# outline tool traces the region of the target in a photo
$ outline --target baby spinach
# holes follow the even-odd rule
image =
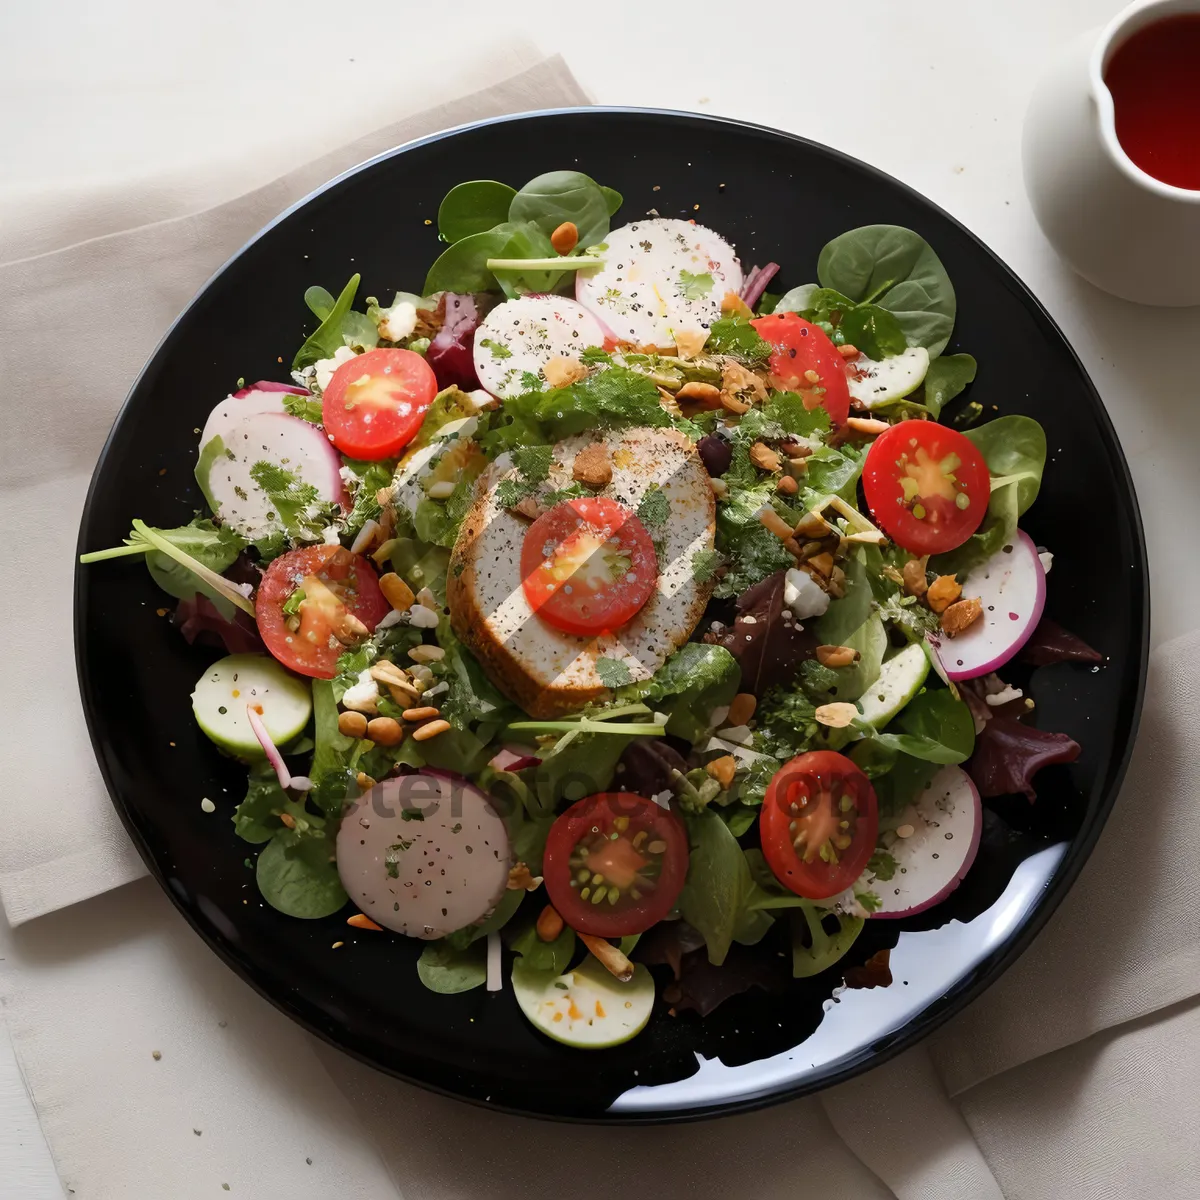
[[[422,951],[417,963],[417,973],[425,987],[439,994],[455,994],[471,990],[484,984],[486,980],[486,952],[482,946],[474,946],[463,949],[455,949],[443,940],[429,942]]]
[[[508,220],[509,208],[517,192],[508,185],[492,180],[476,180],[458,184],[447,193],[439,207],[437,220],[439,232],[443,240],[451,244],[473,235],[485,232]]]
[[[849,916],[818,908],[810,903],[804,903],[792,915],[793,978],[806,978],[819,974],[839,961],[849,950],[866,924],[862,918]],[[826,925],[836,923],[836,930],[826,930]]]
[[[859,651],[860,658],[852,665],[836,669],[834,673],[836,680],[828,695],[822,699],[842,701],[852,701],[863,695],[878,677],[883,657],[888,645],[887,634],[879,614],[872,613],[858,629],[838,643]],[[863,591],[870,595],[870,587],[864,587]]]
[[[532,221],[509,222],[496,228],[509,230],[509,237],[500,253],[489,256],[490,270],[509,300],[526,293],[553,291],[563,276],[561,270],[529,267],[513,268],[500,268],[494,260],[554,260],[557,256],[547,233]]]
[[[485,937],[490,933],[500,931],[515,914],[526,894],[522,888],[511,889],[505,891],[491,913],[482,921],[455,931],[447,935],[443,942],[450,948],[460,951]]]
[[[895,225],[873,225],[852,229],[829,242],[822,250],[818,260],[818,278],[822,287],[835,289],[856,303],[879,305],[894,314],[909,343],[926,347],[934,358],[942,352],[952,332],[956,310],[955,289],[937,255],[923,238],[913,231]]]
[[[458,293],[484,292],[496,288],[496,279],[486,264],[488,259],[500,257],[511,237],[511,230],[506,223],[482,232],[463,237],[446,248],[430,268],[424,286],[425,295],[443,291]]]
[[[1017,496],[1017,517],[1023,515],[1035,501],[1041,484],[1047,453],[1047,445],[1044,430],[1038,422],[1030,417],[1015,414],[1001,417],[965,432],[965,436],[978,447],[988,466],[993,494],[1003,487],[1015,485]]]
[[[287,844],[289,840],[277,833],[259,855],[256,867],[256,881],[263,898],[273,907],[289,916],[306,919],[318,919],[336,913],[348,900],[332,858],[332,843],[321,829],[311,835]]]
[[[781,297],[775,312],[793,311],[801,314],[805,319],[818,324],[828,333],[835,344],[851,344],[876,361],[904,352],[908,343],[898,318],[886,309],[872,303],[858,303],[834,288],[803,284]]]
[[[962,762],[969,758],[974,746],[975,735],[973,718],[966,704],[946,689],[939,688],[918,693],[888,727],[895,732],[874,734],[876,740],[886,747],[928,762],[946,764]]]
[[[934,557],[930,562],[930,568],[939,574],[963,575],[985,562],[1004,548],[1016,535],[1018,516],[1018,488],[1011,484],[993,490],[984,520],[979,530],[954,550]]]
[[[610,216],[616,213],[623,203],[623,197],[621,193],[612,188],[602,185],[601,184],[600,189],[605,198],[607,209]]]
[[[745,900],[751,891],[752,879],[743,852],[726,824],[716,813],[707,810],[687,818],[691,853],[687,879],[679,897],[678,906],[684,919],[704,937],[710,962],[718,966],[724,961],[741,920]]]
[[[330,308],[324,308],[325,300],[330,294],[322,289],[310,288],[305,295],[306,302],[310,302],[310,307],[319,306],[325,313],[318,328],[309,336],[298,351],[292,363],[293,370],[302,370],[323,359],[330,358],[341,346],[349,344],[343,336],[344,321],[351,310],[360,281],[360,275],[356,273],[349,280]]]
[[[242,839],[252,844],[267,843],[282,826],[274,814],[287,804],[287,796],[281,787],[274,769],[268,763],[259,763],[250,767],[246,795],[233,814],[232,820],[235,831]]]
[[[547,237],[564,222],[574,222],[578,231],[578,245],[581,249],[600,243],[609,231],[610,198],[589,176],[577,171],[553,171],[538,176],[524,185],[511,201],[508,218],[512,223],[533,222]]]
[[[840,645],[866,622],[871,613],[872,593],[864,560],[864,549],[860,548],[853,551],[844,563],[845,579],[845,595],[831,601],[825,613],[817,619],[813,627],[816,634],[824,644]]]
[[[932,359],[924,381],[924,404],[934,419],[938,418],[943,408],[966,388],[975,378],[977,366],[976,360],[969,354],[962,353],[954,355],[943,355]]]
[[[557,938],[549,942],[541,941],[535,923],[531,923],[511,940],[511,949],[521,956],[526,966],[538,970],[550,971],[559,976],[567,969],[574,952],[576,941],[574,930],[565,925]]]

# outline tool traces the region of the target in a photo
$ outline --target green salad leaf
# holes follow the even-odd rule
[[[845,956],[861,933],[865,923],[863,919],[817,908],[812,903],[801,905],[792,915],[793,977],[808,978],[818,974],[832,966]]]
[[[888,748],[928,762],[942,764],[961,763],[971,756],[975,740],[974,723],[969,708],[946,688],[919,692],[888,726],[890,732],[882,733],[870,732],[880,744]]]
[[[1015,414],[998,418],[983,425],[964,431],[964,435],[977,446],[988,466],[993,496],[1003,488],[1014,486],[1017,494],[1016,511],[1018,518],[1032,506],[1039,492],[1047,455],[1047,443],[1043,427],[1033,418]]]
[[[932,360],[923,383],[923,394],[924,404],[934,419],[938,418],[946,404],[958,396],[975,378],[977,367],[976,360],[969,354],[962,353],[953,355],[942,355]]]
[[[822,287],[835,289],[857,304],[876,304],[894,314],[909,344],[925,346],[934,358],[942,352],[953,330],[956,302],[953,286],[938,256],[920,235],[911,230],[891,225],[870,225],[850,230],[829,242],[821,251],[818,261],[818,278]]]
[[[444,241],[452,244],[472,235],[483,233],[508,220],[509,209],[516,192],[508,185],[492,180],[477,180],[458,184],[447,193],[439,207],[437,221],[439,233]]]
[[[449,690],[438,702],[442,717],[461,731],[485,721],[502,723],[517,715],[516,710],[488,678],[479,662],[460,641],[451,626],[449,616],[442,614],[437,630],[437,643],[446,653],[433,667],[438,678],[447,682]]]
[[[314,829],[311,835],[288,844],[288,839],[275,835],[259,855],[256,866],[256,882],[263,897],[272,907],[289,916],[305,919],[317,919],[331,915],[343,907],[348,897],[340,881],[333,857],[333,845],[323,829]]]
[[[235,811],[232,818],[235,831],[242,839],[252,844],[267,843],[282,826],[276,813],[284,809],[288,802],[288,797],[281,787],[274,769],[266,762],[250,765],[246,795]]]
[[[387,462],[370,462],[344,459],[345,465],[355,478],[352,494],[352,507],[344,522],[342,531],[343,535],[354,538],[370,520],[378,520],[382,511],[377,494],[391,483],[392,475]]]
[[[361,277],[356,273],[350,279],[332,305],[326,308],[324,302],[329,293],[321,289],[310,288],[304,297],[319,315],[321,311],[325,313],[318,328],[309,336],[298,351],[292,363],[293,370],[302,370],[323,359],[330,358],[341,346],[352,344],[346,338],[369,336],[350,315]],[[370,346],[377,344],[377,333]],[[372,325],[365,316],[361,319]]]
[[[512,197],[508,215],[509,221],[533,223],[547,238],[564,222],[574,222],[578,231],[578,244],[581,249],[600,243],[609,231],[610,201],[615,197],[619,205],[620,198],[616,193],[608,194],[590,177],[578,171],[563,170],[545,173],[529,181]]]
[[[417,973],[423,985],[431,991],[441,994],[456,994],[468,991],[483,985],[486,980],[486,952],[483,946],[474,946],[458,949],[450,945],[445,940],[431,941],[424,947],[417,963]]]
[[[710,715],[714,710],[729,705],[740,687],[741,671],[734,656],[725,647],[688,641],[669,658],[650,679],[631,684],[621,689],[616,698],[618,704],[641,700],[655,710],[667,714],[666,732],[695,743],[711,729]]]
[[[677,901],[682,917],[704,937],[710,963],[717,965],[723,963],[742,919],[743,910],[753,882],[742,850],[726,824],[715,812],[707,811],[686,817],[691,851],[687,880]]]
[[[493,910],[483,921],[452,932],[445,937],[444,942],[448,947],[461,951],[490,934],[503,928],[516,913],[526,893],[519,889],[506,889]]]
[[[549,971],[558,976],[566,970],[575,951],[576,937],[572,929],[565,925],[556,939],[545,943],[538,936],[535,923],[530,923],[513,938],[510,944],[512,950],[521,956],[525,963],[533,969]]]
[[[794,311],[800,313],[805,319],[817,324],[828,334],[835,345],[850,344],[876,361],[904,352],[908,343],[898,318],[891,311],[872,303],[857,303],[834,288],[803,285],[782,297],[776,307],[775,312]]]

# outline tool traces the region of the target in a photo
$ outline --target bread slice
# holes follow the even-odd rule
[[[590,445],[604,444],[613,466],[612,482],[595,491],[636,510],[653,484],[662,490],[670,507],[665,521],[647,526],[658,550],[659,578],[655,591],[637,615],[618,631],[596,637],[577,636],[557,630],[536,616],[525,598],[520,572],[521,547],[530,521],[500,506],[495,497],[498,483],[517,474],[509,455],[501,455],[483,472],[476,485],[475,502],[464,523],[452,555],[447,590],[452,628],[476,656],[498,688],[532,716],[548,719],[609,695],[595,664],[602,658],[623,663],[631,681],[648,679],[690,635],[702,616],[713,586],[694,579],[692,557],[714,546],[715,502],[707,473],[692,443],[676,430],[641,427],[606,433],[575,435],[556,444],[548,487],[570,486],[575,456]]]

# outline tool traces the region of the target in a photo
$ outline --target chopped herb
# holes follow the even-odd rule
[[[713,276],[709,273],[694,273],[684,269],[680,271],[678,280],[680,291],[687,300],[697,301],[705,299],[713,289],[714,283]]]
[[[424,812],[418,809],[412,808],[404,808],[401,812],[401,816],[402,820],[409,821],[413,820],[420,821],[424,821]]]
[[[536,446],[521,447],[513,451],[513,461],[522,478],[531,483],[539,483],[548,478],[553,459],[553,447],[548,445],[538,445]]]
[[[601,657],[596,660],[596,671],[604,686],[611,689],[622,687],[631,682],[631,676],[628,666],[622,661],[605,657]]]
[[[300,610],[301,605],[306,598],[303,588],[297,588],[292,592],[283,605],[281,611],[285,617],[290,617],[298,615]]]
[[[893,878],[897,869],[896,859],[888,851],[881,849],[876,849],[867,865],[867,869],[879,880],[886,882]]]
[[[861,893],[855,893],[855,899],[860,906],[869,913],[873,913],[879,910],[882,906],[882,902],[879,896],[872,892],[863,892]]]
[[[705,548],[694,553],[691,560],[691,564],[693,579],[698,583],[703,584],[711,581],[715,576],[722,557],[716,550]]]
[[[643,497],[638,506],[637,515],[644,524],[651,527],[663,526],[668,521],[670,514],[670,503],[664,491],[656,484],[652,484]]]
[[[489,350],[493,358],[501,361],[512,357],[512,350],[508,347],[489,338],[483,338],[479,344]]]
[[[283,406],[286,413],[293,416],[317,425],[322,423],[322,402],[311,395],[297,395],[288,393],[283,396]]]
[[[723,318],[714,322],[710,330],[707,348],[711,353],[728,354],[749,365],[760,365],[770,357],[771,347],[747,320],[735,318]]]

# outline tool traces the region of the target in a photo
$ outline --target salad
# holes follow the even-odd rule
[[[135,520],[124,546],[83,555],[84,563],[138,556],[177,605],[173,620],[187,640],[225,649],[197,680],[192,700],[198,730],[247,769],[247,792],[231,815],[265,902],[294,919],[342,919],[362,936],[420,939],[416,973],[436,993],[511,987],[524,1014],[541,1033],[580,1049],[610,1046],[638,1034],[656,1007],[711,1009],[688,988],[688,963],[719,973],[733,946],[759,946],[771,969],[835,982],[865,922],[907,917],[944,901],[973,866],[988,797],[1033,792],[1035,771],[1078,756],[1078,744],[1027,722],[1034,703],[996,673],[1010,660],[1099,662],[1094,651],[1041,616],[1052,557],[1020,529],[1046,467],[1046,439],[1038,422],[1018,414],[988,418],[964,393],[977,372],[970,354],[950,353],[956,292],[933,248],[911,230],[882,224],[846,231],[819,251],[814,281],[773,293],[778,264],[748,269],[719,232],[653,211],[613,227],[623,197],[576,171],[553,171],[516,190],[495,180],[462,183],[447,194],[436,219],[442,247],[420,291],[360,302],[358,274],[336,295],[314,285],[303,297],[318,324],[294,357],[290,381],[239,382],[199,429],[196,476],[207,509],[170,530]],[[870,961],[870,986],[889,982],[885,950]]]

